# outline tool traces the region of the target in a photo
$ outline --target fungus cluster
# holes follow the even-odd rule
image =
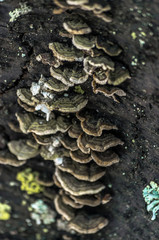
[[[123,90],[115,87],[130,77],[128,70],[120,64],[114,61],[113,57],[119,55],[122,51],[120,47],[96,34],[83,16],[72,13],[64,19],[63,28],[59,33],[62,37],[68,38],[68,41],[56,42],[50,43],[48,47],[52,53],[43,53],[36,56],[37,61],[50,65],[50,77],[41,76],[38,82],[33,82],[30,88],[22,88],[17,90],[18,103],[26,112],[16,114],[19,125],[20,131],[28,136],[27,138],[9,142],[7,156],[4,160],[4,153],[0,152],[0,162],[10,164],[14,166],[22,165],[29,159],[40,155],[44,160],[48,160],[54,162],[55,170],[53,177],[54,183],[59,189],[54,197],[49,188],[53,185],[52,181],[46,182],[37,178],[37,181],[48,188],[44,193],[47,197],[54,199],[54,204],[58,213],[62,215],[64,219],[68,221],[68,228],[82,234],[92,234],[100,230],[108,224],[108,220],[94,211],[89,209],[108,203],[111,199],[110,194],[106,192],[102,179],[106,172],[105,168],[119,162],[119,156],[114,152],[113,148],[124,143],[120,139],[115,136],[113,131],[119,129],[109,121],[100,113],[95,110],[90,110],[87,106],[88,98],[87,93],[83,94],[74,91],[74,87],[79,86],[87,81],[91,82],[93,93],[102,93],[106,96],[118,101],[115,95],[120,96],[126,96]],[[58,14],[71,9],[71,10],[79,8],[87,11],[91,11],[98,17],[109,23],[110,17],[104,13],[110,10],[110,5],[103,6],[100,1],[82,0],[54,0],[54,3],[60,8],[54,9],[54,13]]]

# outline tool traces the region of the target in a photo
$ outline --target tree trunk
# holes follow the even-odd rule
[[[28,209],[31,203],[39,199],[45,198],[41,195],[28,195],[20,190],[20,184],[16,179],[16,174],[21,170],[28,167],[40,172],[46,171],[50,174],[52,170],[50,162],[37,158],[29,161],[23,166],[19,168],[4,165],[0,165],[0,202],[5,202],[12,207],[11,218],[7,221],[0,221],[0,239],[4,240],[41,239],[59,239],[124,240],[132,240],[143,239],[158,240],[159,233],[158,226],[158,219],[152,222],[150,214],[147,213],[142,191],[150,181],[158,181],[159,175],[158,167],[159,151],[159,129],[158,125],[159,113],[159,60],[158,56],[159,44],[159,5],[158,0],[147,1],[143,0],[126,0],[118,1],[110,1],[113,19],[112,23],[102,23],[89,12],[87,16],[89,24],[100,34],[111,39],[122,47],[123,53],[118,59],[125,64],[131,74],[131,78],[120,86],[126,93],[126,97],[119,98],[120,104],[100,94],[96,95],[92,93],[92,88],[88,83],[83,85],[83,89],[89,93],[89,106],[103,113],[107,113],[108,118],[117,125],[119,130],[117,134],[125,143],[123,147],[118,147],[116,151],[120,157],[120,162],[107,169],[105,184],[114,199],[108,204],[104,205],[98,210],[109,219],[109,225],[98,233],[91,236],[67,233],[57,228],[57,221],[50,225],[36,225],[35,221],[30,219],[30,213]],[[65,14],[53,15],[51,10],[56,7],[51,0],[28,0],[27,4],[32,10],[26,14],[20,16],[15,21],[10,22],[9,12],[19,7],[19,1],[2,0],[0,4],[0,85],[0,149],[5,149],[9,141],[26,137],[21,133],[15,132],[9,128],[9,123],[16,123],[15,113],[23,111],[17,102],[16,90],[20,87],[30,87],[33,81],[38,81],[41,74],[49,78],[49,66],[36,61],[36,56],[41,53],[48,52],[48,44],[53,41],[61,41],[58,31],[62,28],[62,24]],[[54,209],[52,201],[45,199],[50,207]]]

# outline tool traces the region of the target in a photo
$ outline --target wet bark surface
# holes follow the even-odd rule
[[[30,220],[30,214],[28,210],[29,205],[37,199],[44,198],[41,194],[27,197],[25,193],[20,190],[20,185],[16,178],[17,172],[29,166],[39,172],[50,171],[50,163],[39,158],[29,160],[25,166],[18,168],[0,165],[0,202],[7,202],[12,208],[11,220],[5,221],[0,221],[0,239],[4,240],[43,239],[64,239],[66,234],[70,239],[97,240],[135,240],[139,239],[146,240],[157,240],[159,235],[158,218],[154,221],[151,221],[151,215],[147,213],[145,203],[142,196],[142,191],[147,184],[152,180],[159,184],[159,172],[158,168],[159,154],[159,129],[158,125],[159,113],[159,60],[158,56],[159,46],[159,5],[158,0],[144,1],[146,0],[124,0],[118,1],[110,1],[112,8],[113,22],[108,24],[96,19],[89,13],[87,15],[88,21],[97,34],[101,34],[118,43],[123,49],[123,53],[117,59],[125,64],[131,72],[131,79],[122,84],[121,87],[128,95],[119,99],[121,103],[116,103],[112,100],[100,95],[94,95],[89,84],[84,84],[83,89],[89,93],[89,106],[95,108],[102,112],[106,113],[109,119],[118,126],[119,130],[117,134],[125,143],[124,147],[115,148],[120,157],[120,163],[108,168],[104,181],[108,191],[112,194],[113,198],[110,202],[98,210],[109,219],[109,225],[101,231],[91,236],[71,234],[57,229],[56,223],[49,225],[36,225],[35,220]],[[48,51],[48,43],[57,40],[61,40],[57,31],[62,27],[62,22],[66,14],[56,15],[52,15],[52,10],[54,7],[52,1],[36,0],[31,0],[27,3],[32,9],[31,13],[21,16],[15,22],[9,22],[9,12],[20,6],[18,1],[5,0],[0,3],[0,83],[0,149],[5,149],[8,141],[26,136],[16,133],[9,128],[8,122],[16,122],[15,112],[23,110],[17,104],[16,90],[21,87],[30,86],[32,81],[38,81],[40,75],[49,76],[49,67],[36,61],[35,57],[40,53]],[[45,199],[50,207],[54,209],[53,202]],[[21,203],[25,199],[27,203],[25,207]],[[57,216],[56,221],[61,217]]]

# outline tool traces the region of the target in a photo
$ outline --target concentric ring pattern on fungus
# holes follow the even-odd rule
[[[99,1],[83,0],[54,0],[54,4],[58,7],[53,9],[53,14],[61,14],[66,11],[67,16],[64,20],[62,28],[59,32],[63,39],[68,38],[68,43],[64,40],[59,42],[55,41],[49,43],[48,48],[53,57],[48,57],[48,53],[42,53],[35,58],[45,64],[50,64],[50,76],[49,78],[42,75],[38,82],[32,82],[31,88],[21,88],[17,90],[17,98],[19,105],[25,110],[16,114],[20,130],[27,138],[8,142],[8,152],[0,151],[0,163],[15,166],[21,166],[29,159],[40,155],[45,160],[52,161],[55,166],[55,171],[53,175],[54,184],[58,187],[59,191],[53,196],[48,190],[52,186],[53,182],[46,182],[38,179],[45,187],[44,195],[54,200],[54,204],[57,211],[64,219],[68,221],[68,228],[72,229],[81,234],[91,234],[95,233],[107,225],[108,221],[105,217],[96,213],[99,205],[106,204],[111,200],[111,196],[105,189],[102,178],[105,175],[106,167],[119,162],[119,156],[114,152],[113,148],[124,143],[113,133],[119,128],[110,122],[98,111],[89,109],[87,104],[89,100],[87,92],[83,93],[81,86],[88,81],[90,88],[94,94],[102,94],[119,102],[118,98],[127,94],[121,89],[116,87],[130,77],[128,70],[120,63],[114,62],[113,57],[118,55],[123,51],[120,47],[104,38],[96,34],[93,28],[87,21],[87,11],[102,21],[109,22],[112,20],[108,13],[111,9],[110,4],[102,5]],[[74,14],[74,10],[78,11],[79,8],[81,14]],[[88,207],[92,211],[87,211]]]

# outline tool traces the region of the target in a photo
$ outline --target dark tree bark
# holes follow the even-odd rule
[[[113,199],[108,205],[102,206],[100,210],[110,221],[109,225],[100,232],[92,236],[67,235],[73,239],[112,240],[135,240],[139,239],[148,240],[158,240],[159,232],[158,223],[158,219],[152,222],[150,214],[147,213],[145,203],[142,195],[142,191],[147,184],[152,180],[158,182],[159,176],[158,164],[159,158],[159,129],[158,125],[159,117],[159,27],[159,5],[158,0],[124,0],[118,1],[110,1],[112,8],[113,22],[108,24],[102,24],[89,13],[88,18],[89,23],[97,32],[109,37],[123,48],[123,54],[119,58],[129,69],[131,73],[131,79],[122,84],[121,88],[126,92],[127,96],[120,99],[119,104],[101,95],[97,96],[92,93],[91,87],[85,84],[83,89],[89,93],[90,105],[102,112],[107,112],[110,119],[118,126],[119,130],[118,134],[125,143],[124,147],[120,147],[116,150],[120,157],[120,163],[108,168],[105,180],[108,191],[112,193]],[[27,5],[32,8],[32,12],[21,16],[14,22],[9,22],[9,12],[19,7],[19,1],[3,0],[0,4],[0,121],[0,149],[6,149],[8,141],[21,138],[22,134],[16,133],[9,128],[8,122],[16,122],[15,112],[22,110],[17,103],[16,90],[21,87],[30,86],[32,81],[38,81],[41,74],[49,77],[49,67],[40,63],[35,60],[35,56],[43,52],[48,51],[48,43],[52,41],[60,40],[57,30],[61,28],[65,12],[61,15],[52,15],[52,10],[54,6],[51,0],[46,1],[42,0],[28,0]],[[30,217],[28,207],[31,203],[42,196],[30,196],[27,200],[24,193],[20,191],[19,183],[16,180],[16,173],[27,166],[39,171],[49,171],[50,163],[44,162],[40,159],[29,160],[26,165],[18,169],[13,167],[0,165],[0,202],[8,201],[12,208],[12,216],[10,220],[6,221],[0,221],[0,240],[45,239],[60,239],[67,233],[56,230],[56,223],[48,226],[42,225],[38,226],[32,221],[29,227],[27,221]],[[22,202],[25,198],[28,204],[24,207]],[[54,209],[53,203],[49,200],[48,204]],[[49,231],[44,233],[45,229]]]

